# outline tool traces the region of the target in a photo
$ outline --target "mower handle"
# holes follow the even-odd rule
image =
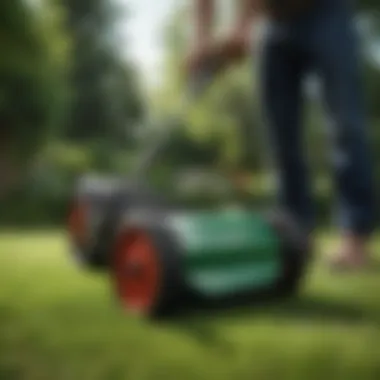
[[[148,147],[138,159],[137,164],[134,168],[132,174],[133,180],[139,182],[149,169],[151,167],[159,153],[166,147],[174,130],[181,124],[180,120],[185,116],[192,104],[204,94],[221,72],[215,66],[213,67],[209,66],[208,68],[195,73],[190,77],[184,93],[177,110],[167,119],[159,123],[158,130],[159,130],[158,135],[152,138],[153,142],[152,145]]]
[[[215,64],[211,65],[206,65],[203,69],[193,73],[188,77],[187,91],[191,99],[195,99],[202,95],[210,86],[214,81],[220,74],[220,67]]]

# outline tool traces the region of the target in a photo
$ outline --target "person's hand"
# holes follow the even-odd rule
[[[215,42],[203,42],[202,44],[195,46],[188,56],[185,63],[185,70],[188,75],[192,75],[192,74],[203,70],[207,67],[211,66],[211,64],[216,65],[217,61],[219,61],[221,57],[218,57],[217,50]]]
[[[216,71],[224,70],[233,64],[239,61],[247,55],[249,43],[247,39],[243,34],[236,33],[223,40],[205,43],[195,48],[193,52],[189,56],[186,62],[186,72],[189,74],[209,68]]]
[[[224,40],[222,40],[217,49],[220,55],[224,61],[227,65],[234,64],[245,58],[248,54],[249,50],[249,40],[246,34],[236,32]]]

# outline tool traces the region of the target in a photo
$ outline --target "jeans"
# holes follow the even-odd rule
[[[320,79],[324,104],[330,122],[329,131],[332,138],[335,185],[338,201],[338,216],[342,229],[359,234],[369,234],[374,227],[375,205],[371,157],[367,132],[368,127],[360,75],[358,42],[353,20],[353,12],[348,1],[342,0],[321,1],[318,8],[301,18],[290,22],[270,21],[264,34],[260,63],[261,96],[265,120],[271,142],[278,171],[280,203],[287,209],[308,229],[313,229],[315,222],[315,212],[309,182],[309,175],[302,149],[302,125],[301,114],[303,103],[302,85],[306,74],[312,71],[316,72]]]

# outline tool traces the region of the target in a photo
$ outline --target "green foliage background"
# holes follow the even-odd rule
[[[165,29],[166,55],[162,85],[158,90],[148,92],[148,96],[142,91],[136,69],[122,51],[128,49],[118,37],[119,21],[128,22],[128,10],[120,9],[116,1],[94,0],[41,0],[37,1],[5,0],[0,3],[0,84],[0,113],[1,133],[11,137],[12,153],[28,170],[21,183],[1,206],[0,219],[3,224],[29,225],[59,223],[63,220],[74,182],[82,173],[90,172],[126,174],[145,142],[145,137],[157,132],[154,124],[145,124],[148,109],[151,120],[163,119],[177,107],[186,86],[182,64],[188,48],[189,9],[179,6]],[[197,102],[178,128],[152,175],[162,183],[171,172],[194,166],[216,171],[248,172],[251,177],[251,199],[257,203],[272,202],[275,195],[271,181],[274,172],[269,148],[260,116],[260,101],[256,86],[255,57],[215,81],[208,92]],[[379,30],[380,20],[377,16],[380,7],[375,1],[363,1],[358,9],[358,24],[361,28],[363,47],[363,72],[366,86],[373,147],[379,179],[380,175],[380,111]],[[316,197],[322,217],[327,217],[333,194],[322,113],[318,103],[311,100],[306,113],[305,143],[316,183]]]

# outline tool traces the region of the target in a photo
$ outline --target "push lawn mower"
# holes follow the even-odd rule
[[[89,267],[102,268],[111,272],[115,291],[122,304],[126,309],[148,317],[156,317],[168,314],[183,305],[189,300],[198,300],[210,303],[242,297],[254,299],[258,294],[290,295],[296,292],[305,271],[307,255],[307,237],[287,213],[262,214],[247,208],[210,210],[206,209],[188,211],[153,192],[142,179],[151,164],[170,140],[170,133],[176,124],[172,119],[160,139],[139,163],[137,172],[128,179],[86,178],[80,182],[74,197],[69,220],[69,235],[74,247],[76,257]],[[207,86],[209,80],[198,80],[191,83],[199,85],[193,93],[200,94]]]

